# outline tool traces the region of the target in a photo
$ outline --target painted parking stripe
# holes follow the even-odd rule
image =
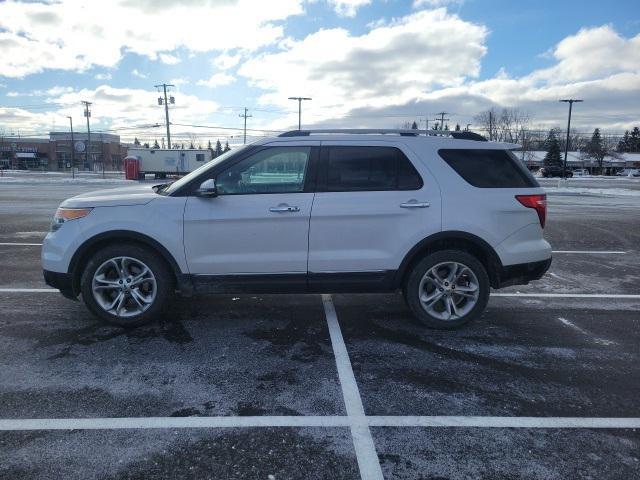
[[[59,290],[50,288],[0,288],[0,293],[59,293]]]
[[[365,480],[384,480],[371,432],[366,422],[366,418],[360,394],[338,321],[336,312],[330,295],[324,294],[322,298],[340,383],[342,390],[347,416],[350,421],[350,427],[361,478]]]
[[[511,293],[491,293],[490,297],[529,297],[552,298],[597,298],[620,299],[640,299],[640,294],[589,294],[567,293],[526,293],[515,292]]]
[[[42,246],[42,243],[30,243],[10,242],[0,242],[0,246]]]
[[[466,427],[489,428],[607,428],[630,429],[640,428],[640,418],[612,417],[506,417],[484,416],[372,416],[367,418],[370,426],[381,427]]]
[[[0,431],[55,430],[107,430],[130,429],[170,429],[193,428],[249,428],[272,427],[316,427],[325,428],[348,427],[354,422],[349,416],[250,416],[242,417],[224,416],[222,417],[131,417],[109,418],[66,418],[0,419]],[[553,417],[469,416],[368,416],[363,418],[365,426],[372,427],[438,427],[487,428],[522,428],[579,429],[583,428],[622,429],[640,429],[640,418],[634,417]]]
[[[625,254],[628,252],[624,251],[599,251],[577,250],[555,250],[551,253],[558,254]]]

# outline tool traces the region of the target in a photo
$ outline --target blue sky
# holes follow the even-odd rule
[[[452,113],[452,123],[468,124],[479,111],[491,107],[520,108],[529,112],[531,125],[542,128],[563,124],[565,111],[555,103],[560,96],[584,96],[587,100],[576,113],[576,120],[584,129],[598,126],[617,132],[640,122],[640,17],[636,2],[461,0],[275,0],[270,2],[223,0],[81,2],[77,0],[61,0],[50,3],[6,1],[0,3],[0,42],[5,60],[0,68],[0,132],[4,134],[38,135],[67,126],[67,114],[82,122],[81,98],[93,101],[92,121],[96,128],[146,139],[160,138],[159,128],[141,127],[165,121],[153,84],[164,82],[175,83],[176,106],[172,110],[172,123],[239,128],[243,120],[237,116],[245,105],[251,110],[250,128],[283,129],[294,127],[298,116],[288,96],[301,95],[315,98],[304,105],[303,121],[307,125],[398,127],[405,121],[428,117],[443,109]],[[176,138],[198,140],[227,135],[237,136],[238,132],[175,126]]]

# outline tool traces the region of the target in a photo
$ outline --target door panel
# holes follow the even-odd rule
[[[315,273],[336,272],[354,272],[396,270],[407,252],[417,243],[428,235],[441,230],[441,208],[439,188],[429,173],[411,151],[398,144],[382,142],[368,142],[369,146],[392,146],[398,148],[411,162],[423,180],[423,186],[418,190],[350,191],[317,192],[314,202],[309,235],[309,272]],[[364,188],[359,182],[364,176],[359,174],[350,166],[351,170],[337,174],[328,172],[323,176],[330,180],[341,176],[355,188]],[[368,176],[375,188],[388,188],[378,171],[388,171],[379,168]],[[329,164],[328,144],[322,142],[322,168]],[[346,142],[331,142],[330,146],[352,146],[354,143]]]
[[[184,246],[190,273],[209,275],[307,273],[309,220],[314,197],[311,181],[315,179],[313,173],[318,150],[308,142],[298,144],[290,143],[286,146],[268,146],[230,166],[216,175],[218,196],[214,198],[188,197],[184,214]]]

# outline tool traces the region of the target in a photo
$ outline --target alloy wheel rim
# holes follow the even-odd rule
[[[474,272],[467,266],[459,262],[449,261],[440,263],[430,268],[423,276],[420,282],[418,292],[420,304],[429,315],[440,320],[453,321],[462,318],[470,312],[478,302],[480,290],[478,280]]]
[[[156,297],[157,285],[154,274],[146,264],[135,258],[124,256],[110,258],[100,265],[93,275],[92,284],[92,291],[94,299],[105,312],[120,318],[132,317],[144,313],[153,303]]]

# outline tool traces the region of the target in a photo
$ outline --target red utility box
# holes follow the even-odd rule
[[[139,180],[139,171],[140,161],[135,157],[129,156],[124,159],[125,177],[128,180]]]

